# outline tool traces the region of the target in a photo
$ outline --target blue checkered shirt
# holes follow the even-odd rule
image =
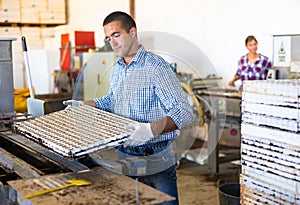
[[[180,84],[180,83],[170,65],[162,57],[146,51],[142,45],[138,51],[130,63],[127,66],[122,58],[120,58],[113,69],[110,81],[110,89],[109,94],[101,98],[95,98],[94,101],[98,108],[132,119],[136,121],[145,123],[155,121],[168,115],[175,123],[179,129],[193,122],[193,116],[192,109],[188,102],[187,97]],[[159,135],[159,136],[152,140],[151,143],[175,139],[179,134],[178,130]]]

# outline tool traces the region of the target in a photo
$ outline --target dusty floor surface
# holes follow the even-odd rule
[[[179,199],[180,205],[219,205],[219,200],[217,184],[218,179],[225,180],[228,182],[239,182],[239,176],[240,166],[235,164],[229,163],[221,164],[219,168],[220,168],[220,173],[213,175],[208,171],[207,165],[200,165],[194,162],[189,161],[185,159],[181,159],[179,168],[177,169],[178,185]],[[225,182],[220,182],[220,184]]]

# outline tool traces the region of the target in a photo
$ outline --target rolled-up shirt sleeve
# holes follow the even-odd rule
[[[161,100],[161,102],[165,107],[167,117],[168,116],[173,120],[176,125],[178,129],[180,129],[192,123],[194,119],[193,114],[192,108],[188,101],[187,96],[182,87],[174,72],[170,68],[166,67],[161,67],[163,68],[157,69],[156,78],[155,83],[156,81],[156,93],[157,97]]]

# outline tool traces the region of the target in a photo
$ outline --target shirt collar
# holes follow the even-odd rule
[[[135,62],[138,63],[139,63],[139,62],[142,58],[145,53],[145,48],[141,45],[140,45],[138,50],[137,52],[130,63],[127,66],[124,60],[124,58],[120,58],[118,61],[118,64],[123,67],[126,67],[131,65],[135,63]]]

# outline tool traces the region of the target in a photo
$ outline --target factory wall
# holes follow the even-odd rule
[[[136,0],[135,3],[137,25],[140,32],[165,32],[171,35],[176,35],[194,45],[202,51],[204,56],[194,52],[188,48],[178,48],[177,55],[182,53],[191,55],[189,61],[195,61],[195,64],[200,61],[209,61],[209,66],[200,65],[197,69],[204,75],[214,73],[223,77],[225,83],[232,78],[237,68],[237,62],[240,56],[247,53],[244,43],[246,36],[251,35],[255,35],[259,43],[259,52],[272,58],[272,35],[285,34],[300,34],[300,28],[296,23],[300,16],[298,9],[300,6],[300,1],[296,0],[229,0],[225,1],[219,0],[189,0],[185,1],[163,0]],[[90,30],[95,31],[96,42],[97,46],[102,46],[104,37],[102,30],[102,22],[105,16],[112,11],[117,10],[129,11],[129,1],[121,0],[106,1],[100,0],[89,0],[88,3],[78,0],[69,0],[69,24],[65,26],[56,27],[56,34],[78,30]],[[59,39],[57,34],[56,39],[47,44],[49,46],[59,46]]]
[[[48,42],[46,42],[46,48],[50,48],[54,49],[60,46],[60,35],[62,34],[69,33],[70,37],[71,43],[74,43],[74,31],[95,31],[95,40],[96,46],[103,46],[104,42],[104,36],[102,26],[102,22],[105,17],[111,12],[117,10],[121,10],[127,12],[129,11],[129,1],[119,0],[108,1],[100,0],[90,0],[85,2],[81,0],[68,0],[68,24],[63,26],[59,26],[55,28],[55,39],[48,39]]]
[[[232,78],[237,68],[237,62],[240,56],[247,53],[244,42],[247,35],[255,35],[259,43],[259,47],[258,52],[262,53],[272,58],[272,46],[273,40],[272,35],[283,34],[300,34],[300,27],[295,23],[300,17],[300,13],[297,8],[300,6],[300,1],[294,0],[283,1],[279,0],[229,0],[225,1],[219,0],[198,0],[176,1],[166,0],[162,1],[156,0],[148,1],[136,1],[136,8],[137,13],[136,17],[140,30],[156,30],[173,33],[187,39],[192,42],[203,51],[213,65],[217,74],[223,77],[226,83]],[[197,58],[197,53],[190,54]],[[182,52],[189,52],[183,49]]]

